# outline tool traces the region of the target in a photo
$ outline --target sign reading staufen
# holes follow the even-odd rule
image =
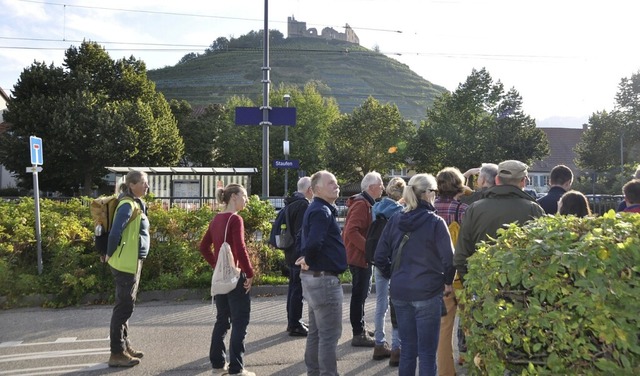
[[[299,160],[274,160],[273,163],[273,167],[278,168],[291,168],[295,169],[299,168]]]

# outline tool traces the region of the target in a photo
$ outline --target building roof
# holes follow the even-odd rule
[[[584,131],[584,128],[539,128],[546,133],[549,142],[550,154],[542,160],[534,162],[528,172],[550,172],[553,167],[561,164],[565,165],[571,169],[575,176],[581,175],[581,171],[574,162],[577,156],[574,149],[580,140]]]
[[[106,167],[110,172],[118,174],[125,174],[131,171],[141,171],[148,174],[167,175],[185,174],[192,175],[249,175],[258,173],[257,168],[249,167]]]

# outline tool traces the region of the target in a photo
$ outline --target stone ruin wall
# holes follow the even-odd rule
[[[303,37],[307,37],[320,38],[330,40],[339,40],[359,45],[359,39],[354,30],[347,24],[345,26],[345,32],[343,33],[339,32],[334,29],[326,26],[319,35],[316,28],[311,28],[307,29],[306,22],[297,21],[293,16],[288,18],[288,38]]]

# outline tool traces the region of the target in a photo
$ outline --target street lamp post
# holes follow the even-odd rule
[[[286,125],[284,126],[285,132],[284,140],[283,144],[283,148],[284,156],[285,160],[288,160],[289,152],[288,130],[288,126]],[[286,196],[288,192],[288,168],[285,168],[284,189],[284,195],[286,198]],[[289,106],[289,104],[291,97],[289,94],[284,94],[283,98],[285,102],[287,109]]]

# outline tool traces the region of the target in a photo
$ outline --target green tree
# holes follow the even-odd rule
[[[324,167],[325,146],[327,141],[329,124],[339,116],[338,106],[333,98],[323,98],[317,90],[317,83],[309,82],[301,89],[294,86],[281,85],[270,93],[270,106],[275,107],[284,107],[284,94],[289,94],[291,98],[289,106],[296,108],[297,122],[295,126],[289,127],[290,153],[290,158],[300,160],[300,168],[309,174]],[[233,97],[226,104],[227,110],[225,120],[217,121],[215,127],[218,137],[214,143],[214,152],[216,156],[216,165],[240,167],[255,167],[262,171],[262,126],[235,126],[235,107],[257,107],[249,98]],[[283,158],[282,142],[284,138],[284,126],[271,126],[269,134],[269,149],[270,161]],[[270,167],[270,192],[283,192],[284,184],[284,172]],[[253,176],[252,181],[253,192],[262,185],[261,173]],[[296,173],[290,173],[291,179],[295,179]]]
[[[415,136],[415,125],[411,122],[404,119],[395,104],[381,104],[374,97],[369,97],[350,114],[345,114],[331,124],[329,131],[330,135],[327,146],[327,168],[333,172],[339,179],[349,182],[360,181],[366,173],[375,170],[383,174],[393,168],[403,167],[406,163],[408,142]]]
[[[595,113],[590,117],[589,122],[580,142],[576,148],[578,166],[587,169],[591,169],[598,172],[610,172],[609,176],[614,176],[615,172],[609,170],[616,169],[620,170],[621,163],[625,165],[634,165],[640,162],[640,71],[627,78],[623,78],[619,85],[619,89],[616,95],[616,102],[615,109],[610,112],[603,111]]]
[[[183,152],[183,143],[168,104],[162,95],[155,91],[155,85],[146,78],[146,68],[144,63],[133,58],[113,61],[102,47],[93,42],[83,42],[78,49],[72,46],[65,54],[64,68],[36,62],[23,71],[14,89],[4,118],[12,127],[0,137],[0,162],[21,178],[20,185],[30,189],[32,182],[25,170],[30,161],[28,152],[30,134],[43,138],[44,162],[44,172],[39,176],[41,190],[58,191],[68,194],[77,193],[81,187],[84,194],[90,194],[93,188],[100,185],[105,174],[104,166],[121,165],[171,165],[177,163]]]
[[[228,112],[224,106],[219,104],[213,104],[205,107],[199,114],[195,114],[190,104],[184,100],[180,101],[172,100],[170,104],[172,112],[177,120],[180,133],[185,145],[185,152],[181,160],[181,164],[185,166],[213,166],[213,162],[217,155],[214,145],[219,135],[220,124],[228,121]]]
[[[506,92],[501,82],[495,82],[485,68],[478,71],[474,69],[465,82],[461,83],[453,93],[444,93],[437,98],[432,108],[428,110],[426,119],[422,121],[415,137],[409,148],[409,153],[418,170],[436,172],[445,166],[455,166],[462,170],[477,166],[482,162],[491,162],[496,163],[508,159],[516,159],[528,163],[541,159],[549,153],[548,141],[543,131],[536,128],[534,119],[522,112],[522,99],[518,92],[513,88]]]

